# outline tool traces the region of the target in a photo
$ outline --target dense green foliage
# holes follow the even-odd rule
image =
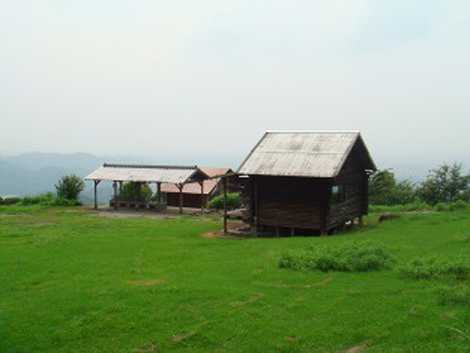
[[[57,198],[67,200],[77,201],[79,196],[80,192],[82,192],[85,186],[84,181],[79,177],[75,175],[70,175],[66,176],[63,176],[55,186],[57,194]]]
[[[389,170],[380,170],[370,177],[369,188],[369,199],[372,204],[381,205],[392,205],[413,203],[416,199],[415,185],[405,179],[405,181],[397,182],[394,173]]]
[[[0,206],[0,352],[96,353],[165,352],[192,353],[215,352],[260,353],[270,352],[315,353],[359,352],[354,347],[366,346],[364,353],[413,353],[430,352],[467,353],[470,341],[466,338],[470,333],[470,311],[467,302],[470,283],[446,277],[418,280],[403,275],[395,269],[417,257],[466,258],[470,252],[470,216],[467,211],[409,214],[391,222],[376,224],[376,216],[369,216],[366,229],[328,237],[257,238],[240,240],[201,237],[201,234],[222,229],[219,218],[184,217],[172,219],[128,218],[108,218],[77,208],[50,208],[39,205],[21,206]],[[283,253],[315,247],[338,248],[356,241],[368,241],[386,247],[397,259],[391,270],[359,272],[292,271],[278,268],[278,262]]]
[[[152,191],[148,185],[144,183],[131,182],[127,182],[123,184],[122,189],[119,195],[119,199],[127,201],[149,201],[152,196]]]
[[[463,175],[461,164],[457,164],[449,165],[445,164],[438,168],[430,171],[430,173],[426,179],[419,187],[417,191],[418,196],[424,201],[430,204],[434,205],[440,202],[453,202],[469,197],[468,193],[470,189],[470,175]]]
[[[393,258],[389,251],[381,245],[371,241],[355,241],[341,246],[317,246],[302,250],[297,250],[288,252],[282,255],[279,261],[279,267],[297,270],[316,270],[326,272],[332,271],[349,272],[363,272],[380,270],[389,267],[393,261]]]
[[[449,277],[457,279],[467,279],[470,275],[470,260],[468,256],[455,258],[432,256],[433,257],[424,258],[420,257],[413,260],[400,268],[401,273],[409,277],[417,279],[423,279],[444,278]]]
[[[470,202],[470,175],[463,175],[462,164],[444,164],[436,169],[431,170],[425,181],[421,183],[415,184],[405,180],[398,182],[395,177],[394,173],[389,170],[381,170],[377,172],[370,178],[369,185],[369,196],[371,204],[376,205],[398,205],[413,204],[419,202],[434,205],[441,203],[449,204],[459,201],[463,201]]]
[[[227,208],[233,210],[231,209],[236,209],[241,207],[241,202],[240,195],[237,193],[227,193]],[[213,209],[217,209],[219,210],[224,208],[224,197],[223,195],[219,195],[210,200],[208,207]]]

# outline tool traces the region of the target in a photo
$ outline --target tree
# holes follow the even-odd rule
[[[68,200],[77,201],[79,195],[83,190],[85,186],[83,180],[79,177],[75,175],[63,176],[55,186],[57,193],[57,198],[62,199]]]
[[[470,196],[470,175],[462,175],[462,165],[457,163],[451,164],[453,165],[444,164],[436,169],[430,171],[425,181],[423,182],[418,190],[419,197],[424,201],[430,204],[434,205],[440,202],[452,202],[460,199],[464,199]]]
[[[404,204],[409,203],[414,201],[416,197],[416,188],[414,184],[407,180],[397,182],[394,173],[389,170],[379,170],[370,178],[369,185],[369,199],[372,204],[387,205]]]

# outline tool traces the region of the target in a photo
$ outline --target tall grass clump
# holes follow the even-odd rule
[[[470,287],[466,286],[443,286],[437,288],[438,302],[441,305],[459,305],[470,306]]]
[[[415,279],[455,279],[462,280],[470,277],[470,261],[462,257],[450,258],[434,257],[424,258],[425,259],[419,258],[415,259],[408,263],[402,266],[399,270],[401,274],[407,277]]]
[[[315,271],[329,272],[333,271],[344,272],[362,272],[375,271],[390,267],[393,262],[393,257],[389,251],[382,245],[369,241],[358,241],[350,243],[336,246],[331,245],[327,246],[310,247],[302,250],[290,251],[282,255],[278,264],[280,268],[286,268],[294,270]]]

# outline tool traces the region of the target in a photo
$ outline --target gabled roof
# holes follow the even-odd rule
[[[218,168],[200,167],[201,170],[210,177],[216,177],[215,179],[209,179],[203,181],[203,191],[204,195],[209,195],[213,193],[217,185],[221,179],[216,176],[221,176],[226,174],[232,170],[229,168]],[[191,183],[186,183],[181,191],[186,194],[201,194],[201,188],[200,183],[195,182]],[[175,184],[167,183],[163,183],[161,186],[161,191],[165,193],[179,193],[179,190]]]
[[[122,181],[126,182],[130,181],[139,182],[157,182],[182,184],[194,181],[208,178],[209,176],[196,166],[170,166],[148,165],[109,164],[105,164],[93,172],[84,179],[87,180],[97,180],[118,181]]]
[[[359,145],[362,157],[364,170],[376,170],[375,165],[359,132],[355,131],[267,131],[240,166],[237,173],[247,175],[299,176],[300,177],[333,178],[337,176],[354,146]]]

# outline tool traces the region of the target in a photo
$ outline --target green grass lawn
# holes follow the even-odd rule
[[[413,258],[435,254],[452,257],[459,255],[470,256],[470,214],[462,211],[408,215],[396,220],[331,237],[264,238],[239,240],[201,237],[202,233],[220,229],[220,222],[213,219],[189,218],[163,220],[139,218],[115,219],[101,217],[78,208],[45,208],[33,207],[0,207],[0,353],[129,352],[248,352],[388,352],[470,352],[470,307],[463,305],[439,305],[436,290],[443,283],[403,278],[395,269],[364,273],[341,273],[301,272],[278,268],[279,256],[287,250],[322,244],[343,244],[358,239],[368,239],[388,245],[400,264]]]

